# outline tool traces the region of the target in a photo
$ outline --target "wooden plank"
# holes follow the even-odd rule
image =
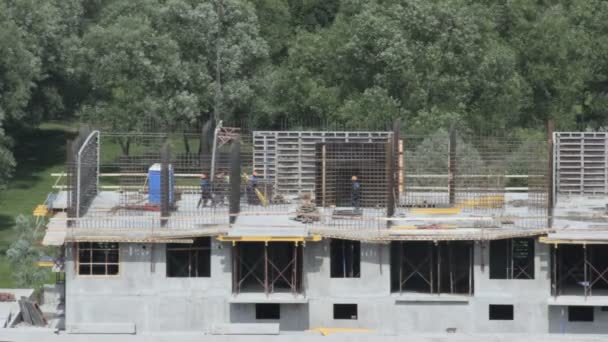
[[[17,302],[19,303],[22,320],[26,323],[33,326],[33,322],[26,304],[27,298],[25,297],[21,297],[21,299]]]

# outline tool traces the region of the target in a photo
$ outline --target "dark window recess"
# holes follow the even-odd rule
[[[100,243],[85,242],[77,244],[78,252],[78,275],[117,275],[119,272],[119,247],[118,243]]]
[[[334,312],[334,319],[345,319],[356,320],[358,317],[358,311],[357,304],[334,304],[333,310]]]
[[[396,241],[391,243],[391,292],[407,292],[466,294],[471,295],[473,291],[473,244],[467,241],[433,242],[419,241]]]
[[[276,320],[280,319],[280,304],[256,304],[255,308],[256,310],[256,319],[272,319]]]
[[[332,239],[330,245],[330,252],[331,258],[330,273],[332,278],[360,278],[360,250],[361,246],[360,241],[343,240],[337,239]]]
[[[518,238],[514,239],[507,239],[490,241],[490,279],[534,279],[534,258],[535,254],[534,243],[534,239],[526,238]]]
[[[513,320],[514,318],[514,309],[513,305],[491,305],[493,304],[489,305],[489,319],[492,320]]]
[[[608,312],[608,306],[601,306],[601,309],[599,309],[603,312]]]
[[[210,277],[211,242],[209,237],[196,238],[192,244],[167,244],[166,257],[166,273],[167,277]]]
[[[594,322],[594,307],[588,306],[568,306],[568,321],[573,322]]]

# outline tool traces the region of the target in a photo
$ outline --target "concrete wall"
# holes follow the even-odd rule
[[[475,244],[474,275],[474,293],[473,297],[417,294],[393,294],[390,290],[390,245],[361,243],[361,278],[330,278],[329,239],[314,243],[307,243],[303,252],[303,278],[305,301],[297,303],[281,300],[280,330],[301,330],[320,327],[344,327],[365,328],[384,333],[443,332],[452,327],[459,332],[513,332],[546,333],[549,329],[549,312],[547,301],[550,289],[548,248],[542,244],[535,244],[535,280],[489,280],[489,244]],[[133,322],[137,331],[208,330],[216,324],[265,322],[255,320],[255,302],[236,303],[231,293],[231,261],[230,244],[223,244],[214,240],[212,244],[211,278],[167,278],[165,274],[165,246],[145,244],[121,244],[120,276],[115,277],[83,277],[75,275],[72,260],[68,257],[66,264],[67,296],[66,319],[67,326],[89,323],[102,324]],[[333,320],[333,303],[358,303],[358,320]],[[489,304],[514,304],[514,321],[489,321]],[[261,294],[257,298],[265,302],[272,302],[272,297],[268,298]],[[66,256],[73,256],[68,246]]]
[[[66,253],[66,327],[70,331],[70,326],[76,324],[100,324],[130,322],[135,324],[137,331],[192,330],[202,330],[216,323],[225,322],[230,318],[226,301],[231,292],[230,263],[230,249],[213,240],[211,258],[211,278],[166,278],[165,245],[137,244],[120,244],[120,274],[116,276],[77,276],[72,258],[72,247],[68,245]]]
[[[549,309],[549,333],[556,333],[579,334],[604,334],[608,333],[608,311],[602,311],[600,306],[593,307],[594,313],[594,322],[568,322],[568,306],[551,306]]]

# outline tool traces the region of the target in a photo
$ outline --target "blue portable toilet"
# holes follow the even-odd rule
[[[161,181],[161,163],[155,163],[150,167],[148,172],[149,194],[149,198],[148,200],[150,204],[160,205],[162,196]],[[171,164],[169,164],[169,203],[173,205],[174,199],[174,176],[173,169]]]

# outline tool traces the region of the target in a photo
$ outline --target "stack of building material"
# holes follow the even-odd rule
[[[313,202],[310,194],[303,194],[301,198],[302,198],[302,202],[296,211],[296,220],[305,223],[311,223],[317,221],[319,221],[320,217],[319,212],[317,208]]]
[[[37,303],[31,300],[26,297],[22,297],[18,302],[20,307],[22,321],[29,325],[43,327],[47,325],[47,322],[43,315],[42,311]]]
[[[5,292],[0,292],[0,302],[13,302],[15,301],[15,297],[13,293]]]

